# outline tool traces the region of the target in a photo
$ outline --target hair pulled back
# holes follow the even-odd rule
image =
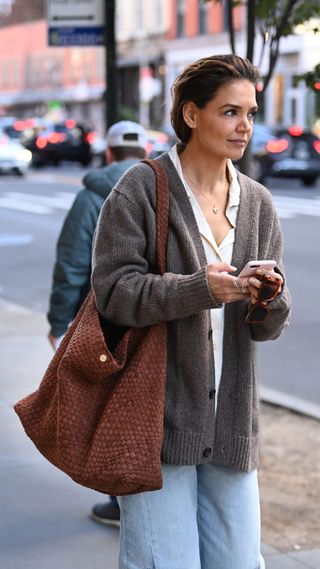
[[[175,80],[171,90],[173,98],[173,103],[171,113],[171,122],[174,130],[179,139],[184,143],[188,142],[191,135],[191,129],[185,122],[183,116],[183,107],[185,103],[191,101],[199,108],[204,108],[208,102],[214,98],[220,88],[225,84],[239,80],[247,80],[255,86],[259,78],[259,73],[258,68],[252,65],[250,61],[239,56],[230,54],[231,55],[219,55],[203,58],[198,60],[186,67],[183,71]]]

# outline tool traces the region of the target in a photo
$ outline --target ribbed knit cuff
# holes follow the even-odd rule
[[[179,285],[179,292],[181,292],[181,304],[186,306],[192,304],[194,311],[216,308],[220,308],[222,304],[216,301],[210,291],[207,274],[207,266],[205,266],[195,273],[183,279]]]

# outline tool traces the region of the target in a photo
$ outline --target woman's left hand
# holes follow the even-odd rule
[[[253,276],[248,279],[248,286],[250,294],[250,299],[252,305],[259,301],[259,290],[262,285],[262,282]],[[277,290],[273,299],[277,297],[281,292],[283,283],[283,279],[280,274],[273,271],[266,271],[262,269],[257,269],[257,275],[269,275],[278,281],[279,285],[278,290]],[[264,304],[268,304],[268,302],[264,302]]]

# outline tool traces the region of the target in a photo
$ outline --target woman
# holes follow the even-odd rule
[[[176,80],[173,89],[172,125],[182,142],[158,159],[167,173],[170,190],[170,220],[167,253],[167,272],[162,276],[155,274],[155,178],[150,168],[141,162],[124,175],[105,203],[99,220],[94,249],[92,282],[98,308],[103,316],[117,325],[141,327],[168,320],[168,363],[162,455],[163,486],[161,490],[121,498],[121,526],[120,569],[261,569],[265,566],[260,553],[259,496],[257,482],[258,446],[258,393],[253,341],[276,339],[288,323],[290,300],[283,278],[281,229],[269,193],[264,187],[236,171],[231,161],[240,159],[252,135],[254,116],[256,112],[255,86],[258,76],[257,71],[248,61],[233,55],[207,57],[187,67]],[[261,282],[256,276],[245,279],[236,277],[248,260],[276,259],[277,265],[271,276],[277,280],[275,298],[268,303],[268,316],[257,324],[245,318],[258,299]]]

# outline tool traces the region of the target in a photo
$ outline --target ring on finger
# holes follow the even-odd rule
[[[233,286],[236,288],[238,288],[239,285],[238,284],[237,278],[236,277],[233,281]]]

